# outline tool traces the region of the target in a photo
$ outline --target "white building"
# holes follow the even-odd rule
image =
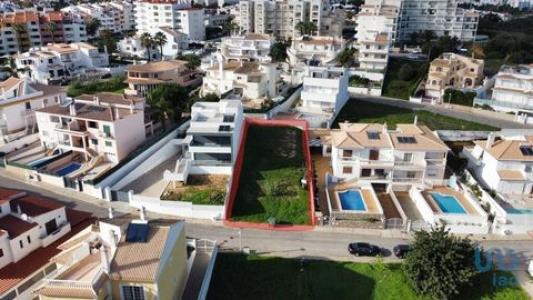
[[[15,263],[21,260],[32,252],[42,247],[47,247],[70,231],[70,224],[68,221],[65,206],[53,201],[24,193],[19,191],[0,188],[0,269],[12,263]]]
[[[248,33],[267,34],[286,39],[298,37],[302,34],[296,25],[300,22],[304,22],[309,21],[314,23],[317,29],[316,34],[322,36],[332,36],[337,37],[341,36],[344,22],[344,14],[342,10],[333,10],[329,1],[315,0],[291,0],[287,1],[269,0],[244,0],[239,2],[239,24],[241,31]]]
[[[309,64],[312,65],[325,65],[333,63],[338,54],[344,50],[345,44],[342,38],[323,36],[304,36],[293,39],[291,45],[287,50],[288,57],[290,65],[294,66],[302,64],[305,65]]]
[[[509,112],[515,112],[520,111],[533,112],[533,65],[520,65],[518,66],[503,66],[495,77],[494,87],[492,89],[492,95],[491,100],[483,100],[483,103],[477,103],[480,104],[487,104],[493,107],[494,109]],[[478,101],[476,98],[476,104]]]
[[[177,30],[180,24],[181,18],[180,10],[191,8],[191,0],[168,0],[164,1],[154,0],[135,0],[135,10],[136,30],[140,33],[147,32],[153,34],[161,27],[168,27]]]
[[[270,49],[273,44],[273,40],[270,36],[255,34],[246,34],[248,35],[226,37],[222,38],[220,49],[220,53],[223,57],[225,62],[232,61],[246,61],[269,62],[271,61],[270,55]]]
[[[99,20],[100,24],[99,30],[108,30],[112,32],[117,33],[122,32],[123,28],[121,17],[120,19],[121,13],[116,6],[113,6],[106,2],[100,3],[85,3],[74,6],[74,5],[67,7],[62,9],[63,12],[67,12],[71,14],[78,15],[83,18],[88,19],[93,18]]]
[[[18,69],[23,69],[22,73],[27,73],[34,81],[45,84],[56,83],[66,79],[70,79],[78,77],[89,76],[89,72],[94,72],[101,68],[109,66],[108,54],[99,52],[98,48],[86,43],[73,43],[71,44],[49,44],[45,47],[39,48],[33,48],[28,51],[15,56],[15,62]]]
[[[177,31],[186,35],[190,41],[201,41],[205,40],[205,36],[204,9],[195,9],[191,8],[189,9],[185,9],[178,11],[179,18]]]
[[[302,107],[303,109],[313,111],[324,111],[338,113],[347,101],[349,99],[348,88],[348,83],[349,77],[346,70],[342,68],[328,67],[313,67],[311,66],[306,68],[303,80],[303,89],[301,93]]]
[[[280,94],[282,87],[282,83],[279,70],[277,70],[277,65],[272,63],[242,62],[233,61],[224,63],[222,58],[219,54],[217,63],[212,62],[211,67],[207,69],[205,77],[203,79],[203,83],[201,91],[201,95],[206,95],[211,93],[222,95],[233,91],[234,94],[239,95],[241,99],[246,99],[253,100],[265,98],[274,98]]]
[[[64,151],[72,151],[82,156],[82,161],[87,162],[91,159],[100,158],[115,165],[145,141],[146,134],[144,116],[144,110],[137,105],[140,100],[135,97],[126,97],[121,95],[117,97],[102,95],[97,95],[84,99],[75,100],[70,103],[46,107],[35,112],[38,125],[41,143],[46,149],[60,149]]]
[[[0,137],[1,139],[0,144],[7,143],[16,138],[24,136],[32,132],[36,132],[37,126],[35,121],[34,110],[48,106],[62,103],[67,94],[58,87],[44,85],[36,83],[32,83],[26,78],[20,79],[12,77],[0,83]]]
[[[398,124],[396,130],[388,130],[387,126],[382,124],[340,123],[340,130],[331,132],[331,139],[332,143],[331,156],[333,175],[339,178],[365,180],[383,184],[414,185],[420,186],[427,182],[442,184],[444,178],[448,148],[435,133],[431,132],[426,126],[418,126],[414,124]]]
[[[242,125],[244,120],[243,113],[243,108],[241,102],[237,100],[222,100],[219,102],[196,102],[191,109],[191,117],[190,126],[187,131],[187,137],[181,141],[182,151],[182,155],[178,158],[174,171],[165,170],[164,179],[170,181],[187,181],[188,175],[193,174],[218,174],[231,175],[234,163],[237,156],[241,137]]]

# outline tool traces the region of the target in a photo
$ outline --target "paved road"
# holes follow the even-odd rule
[[[533,128],[533,125],[525,125],[512,121],[510,116],[503,114],[497,115],[487,111],[471,109],[471,111],[467,111],[469,108],[452,105],[449,109],[448,106],[423,104],[415,103],[404,100],[385,97],[376,97],[364,96],[353,94],[353,98],[389,105],[411,109],[422,109],[447,116],[489,125],[500,128],[513,128],[517,129],[526,128]]]

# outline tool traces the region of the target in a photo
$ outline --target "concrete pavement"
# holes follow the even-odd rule
[[[422,104],[411,102],[406,100],[384,97],[378,97],[366,96],[355,94],[351,94],[352,98],[359,99],[366,101],[379,103],[381,104],[416,110],[420,110],[421,109],[447,116],[488,125],[500,128],[511,128],[516,129],[529,128],[533,128],[533,125],[526,125],[519,123],[513,121],[513,116],[503,113],[488,111],[457,105],[440,105]]]

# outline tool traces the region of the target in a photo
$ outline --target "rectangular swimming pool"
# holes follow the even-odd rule
[[[76,162],[73,162],[68,165],[60,169],[55,172],[57,176],[65,176],[77,170],[81,167],[81,164]]]
[[[341,206],[343,210],[363,211],[367,211],[366,206],[363,199],[360,191],[356,190],[346,190],[348,191],[338,192],[338,194]]]
[[[456,198],[456,197],[451,195],[441,194],[437,192],[432,192],[431,195],[434,200],[438,205],[441,210],[445,213],[466,214],[466,211]]]

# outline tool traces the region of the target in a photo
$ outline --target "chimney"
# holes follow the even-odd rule
[[[114,122],[114,116],[112,108],[113,107],[109,107],[110,118],[112,122],[113,120]]]
[[[386,122],[383,124],[383,134],[387,134],[388,130],[388,126]]]
[[[135,107],[133,103],[134,102],[131,102],[129,107],[130,109],[130,113],[133,114],[134,112]]]
[[[113,219],[114,218],[114,214],[113,209],[114,208],[110,207],[108,209],[108,217],[109,219]]]
[[[414,117],[414,125],[417,126],[418,121],[418,117],[416,114]]]
[[[102,246],[100,250],[101,258],[101,264],[103,271],[107,274],[109,273],[110,269],[110,263],[108,249],[104,246]]]
[[[494,143],[495,137],[494,133],[492,132],[490,132],[487,138],[486,144],[485,147],[487,149],[491,148]]]
[[[141,206],[140,211],[140,219],[144,221],[146,220],[145,211],[145,207],[143,206]]]
[[[16,210],[17,208],[17,214],[21,215],[22,214],[22,210],[20,205],[17,205]]]
[[[113,119],[118,120],[120,119],[120,116],[119,109],[115,107],[114,110],[115,114],[115,118]]]
[[[69,106],[69,111],[71,116],[76,116],[77,114],[75,106],[75,102],[72,102]]]
[[[93,102],[97,105],[100,105],[100,100],[98,96],[94,96],[93,98]]]

